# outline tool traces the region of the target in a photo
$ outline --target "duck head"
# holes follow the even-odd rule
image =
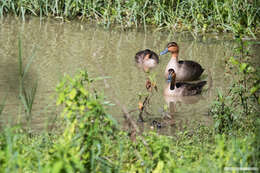
[[[173,56],[178,56],[179,51],[179,47],[176,42],[171,42],[167,44],[167,47],[164,51],[160,52],[160,55],[163,55],[169,52],[173,55],[171,56],[175,55]]]
[[[176,75],[174,69],[172,69],[172,68],[168,70],[168,80],[167,80],[169,84],[170,82],[170,90],[174,90],[175,86],[175,81]]]
[[[149,52],[145,52],[144,57],[144,58],[142,59],[147,60],[151,59],[152,55],[153,54]],[[145,51],[146,51],[146,50],[145,49]]]

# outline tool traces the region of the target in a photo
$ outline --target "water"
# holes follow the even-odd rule
[[[217,95],[217,88],[226,89],[230,82],[230,79],[225,79],[224,74],[225,62],[232,53],[234,43],[216,35],[204,38],[200,38],[196,40],[189,34],[171,34],[164,32],[139,32],[135,30],[127,31],[121,31],[117,29],[112,30],[108,30],[89,24],[84,24],[76,21],[64,23],[60,23],[60,21],[50,20],[42,22],[37,18],[32,18],[24,23],[13,18],[7,18],[1,21],[0,32],[0,100],[7,94],[7,102],[1,120],[15,122],[22,118],[22,106],[18,98],[18,37],[21,36],[22,42],[22,50],[23,58],[26,63],[35,49],[35,58],[30,69],[26,85],[31,86],[35,80],[38,80],[38,86],[36,100],[33,109],[33,117],[32,121],[34,129],[41,129],[47,120],[53,118],[59,113],[55,104],[55,87],[64,74],[74,74],[81,69],[87,69],[91,77],[106,76],[110,76],[111,78],[96,83],[96,87],[107,96],[107,100],[111,100],[115,97],[130,110],[138,109],[138,93],[146,93],[145,85],[146,79],[150,74],[156,74],[158,92],[153,96],[148,110],[152,115],[146,115],[147,122],[146,124],[149,128],[151,119],[160,119],[167,104],[166,100],[163,96],[163,91],[165,83],[164,74],[164,70],[170,58],[170,54],[160,56],[160,64],[148,74],[137,67],[134,60],[134,56],[137,51],[148,48],[158,53],[165,48],[166,44],[171,41],[177,42],[180,47],[180,59],[187,59],[199,62],[206,70],[201,78],[207,80],[212,79],[212,86],[200,96],[176,100],[174,116],[174,126],[194,124],[194,122],[210,125],[212,120],[208,113],[210,105]],[[108,111],[120,122],[123,122],[123,114],[118,106],[108,107]],[[130,115],[137,117],[138,112],[135,112]]]

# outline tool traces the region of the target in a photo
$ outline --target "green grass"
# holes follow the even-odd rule
[[[38,0],[32,1],[20,0],[14,1],[1,0],[0,4],[1,16],[9,14],[20,16],[25,20],[26,14],[39,16],[43,18],[47,16],[56,16],[68,19],[79,17],[83,20],[94,20],[107,27],[117,24],[123,27],[134,27],[154,25],[160,28],[187,30],[193,30],[197,32],[208,31],[229,31],[239,35],[237,41],[239,46],[234,52],[234,57],[230,57],[230,64],[226,70],[233,69],[229,73],[234,79],[230,92],[224,94],[220,92],[210,110],[214,120],[214,127],[207,127],[199,125],[192,130],[177,131],[173,136],[164,136],[153,132],[129,135],[131,131],[122,131],[118,126],[115,120],[107,113],[103,96],[96,92],[92,85],[95,79],[90,78],[86,71],[81,71],[73,77],[65,76],[57,87],[57,104],[61,104],[63,108],[58,124],[60,125],[57,131],[31,132],[29,128],[19,126],[1,125],[0,136],[0,172],[108,172],[151,172],[155,173],[168,172],[224,172],[225,167],[234,167],[243,168],[248,167],[259,168],[260,148],[259,134],[260,129],[259,108],[260,101],[259,73],[260,69],[250,63],[248,44],[243,41],[241,33],[253,34],[259,31],[257,1],[245,1],[240,0],[226,1],[171,1],[94,1],[62,1]],[[19,43],[20,96],[22,102],[29,121],[36,90],[32,88],[25,91],[24,80],[34,57],[29,58],[29,62],[23,69],[21,40]],[[0,106],[0,115],[3,109],[4,101]]]
[[[211,172],[215,173],[222,172],[228,167],[259,169],[260,147],[259,133],[260,129],[259,105],[258,101],[260,92],[258,69],[248,62],[250,52],[246,43],[239,37],[237,41],[239,46],[234,52],[238,59],[231,58],[228,67],[232,68],[231,76],[235,78],[230,91],[224,95],[220,93],[210,109],[214,120],[214,127],[207,127],[199,124],[191,130],[184,129],[177,131],[171,136],[160,135],[154,131],[136,134],[131,130],[121,130],[116,121],[107,112],[104,105],[109,105],[102,94],[97,93],[93,83],[101,78],[91,78],[86,71],[80,71],[73,77],[65,75],[56,88],[58,105],[62,105],[63,110],[58,121],[59,127],[54,131],[33,132],[19,125],[13,126],[8,125],[2,126],[0,133],[0,172],[50,172],[54,173],[67,172],[103,172],[107,173],[132,172],[139,173],[190,172]],[[19,54],[21,59],[21,42],[19,42]],[[26,70],[21,70],[21,74],[25,74]]]
[[[152,26],[161,29],[180,31],[188,30],[194,33],[204,32],[230,32],[235,33],[243,27],[248,35],[254,36],[260,32],[260,8],[259,10],[260,2],[257,0],[203,0],[199,1],[193,0],[156,0],[152,1],[148,0],[125,0],[127,1],[119,0],[2,0],[0,3],[0,18],[10,14],[21,17],[24,21],[27,15],[40,16],[41,19],[47,17],[58,17],[67,20],[71,20],[77,18],[82,20],[93,21],[98,23],[106,27],[110,27],[116,24],[123,28],[142,27],[146,28]]]
[[[0,117],[4,109],[6,100],[7,98],[7,96],[5,96],[1,102],[0,107]]]
[[[166,136],[153,132],[139,134],[135,134],[130,131],[125,131],[121,130],[114,119],[107,112],[104,105],[109,105],[100,94],[95,89],[93,84],[97,79],[90,78],[87,71],[81,71],[73,77],[66,75],[59,84],[56,89],[57,95],[57,104],[62,105],[63,109],[58,124],[60,125],[57,131],[30,132],[30,128],[24,128],[18,125],[12,127],[8,125],[3,126],[0,132],[0,172],[51,172],[55,173],[66,172],[103,172],[107,173],[132,172],[139,173],[150,172],[154,173],[171,172],[224,172],[225,167],[235,167],[243,169],[249,167],[255,169],[259,167],[260,150],[259,135],[260,122],[259,115],[255,110],[254,106],[250,105],[251,101],[257,102],[256,98],[251,97],[254,93],[259,98],[259,89],[249,96],[248,89],[256,86],[254,81],[259,79],[254,77],[255,71],[250,70],[252,67],[248,64],[245,68],[242,62],[238,60],[234,63],[241,71],[235,74],[243,78],[243,75],[251,75],[243,81],[236,83],[234,92],[227,96],[231,100],[231,106],[229,101],[224,101],[220,95],[212,107],[215,123],[215,127],[208,127],[200,125],[191,130],[184,129],[181,131],[177,131],[171,136]],[[243,94],[236,89],[237,87],[241,88],[241,85],[248,88],[242,90]],[[233,121],[226,123],[228,117],[233,117]],[[246,84],[254,84],[245,86],[243,82],[249,82]],[[245,58],[243,53],[241,59]],[[239,100],[235,99],[238,97],[242,98]],[[232,105],[233,101],[237,105]],[[242,105],[237,107],[238,103]],[[221,126],[218,121],[222,122]]]
[[[32,87],[29,87],[31,88],[25,86],[25,79],[27,75],[28,71],[33,60],[35,58],[34,53],[32,55],[29,59],[28,63],[24,67],[22,55],[22,45],[20,37],[19,36],[18,47],[19,52],[18,56],[19,76],[19,98],[24,108],[25,112],[25,117],[27,122],[30,122],[32,118],[32,111],[33,105],[35,98],[38,86],[37,81],[35,82],[34,83]]]
[[[94,80],[89,77],[87,72],[81,71],[73,77],[65,76],[58,86],[57,89],[58,96],[57,103],[63,105],[62,121],[61,134],[57,132],[48,132],[32,133],[18,126],[12,127],[7,125],[0,133],[0,172],[51,172],[55,173],[64,172],[137,172],[141,173],[148,172],[158,173],[167,172],[209,172],[223,172],[225,167],[237,167],[241,168],[250,167],[259,168],[259,142],[257,134],[258,129],[252,128],[242,132],[237,131],[231,135],[227,134],[217,134],[213,127],[199,126],[192,130],[177,131],[173,136],[165,136],[152,132],[136,135],[135,140],[130,139],[128,132],[119,129],[115,121],[106,111],[104,107],[105,102],[101,95],[95,92],[92,86]]]

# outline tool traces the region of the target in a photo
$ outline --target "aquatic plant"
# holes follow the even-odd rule
[[[38,85],[37,86],[37,81],[35,82],[31,88],[25,87],[25,82],[24,82],[30,66],[32,62],[35,57],[34,54],[29,58],[29,62],[26,64],[25,68],[23,68],[22,51],[21,39],[19,38],[18,44],[19,56],[18,54],[19,70],[19,98],[21,101],[25,109],[25,116],[28,123],[31,120],[32,116],[32,109],[35,98]]]
[[[5,96],[0,105],[0,115],[1,115],[4,109],[6,99],[8,98],[6,97]]]
[[[57,135],[50,135],[44,132],[40,134],[32,134],[31,132],[25,131],[19,126],[13,126],[5,125],[4,128],[1,128],[0,139],[1,140],[0,145],[0,172],[43,172],[43,167],[46,163],[49,156],[48,152],[54,141]]]
[[[78,72],[73,77],[66,75],[59,83],[56,90],[58,96],[57,103],[63,109],[59,121],[59,131],[52,131],[32,132],[20,126],[1,125],[0,136],[0,172],[52,172],[56,173],[63,172],[146,172],[209,172],[222,172],[228,167],[244,168],[249,167],[258,170],[259,166],[260,150],[259,136],[260,124],[258,109],[259,103],[259,70],[246,58],[251,58],[247,43],[242,40],[240,35],[237,39],[239,45],[226,70],[232,70],[233,79],[232,86],[228,94],[220,92],[211,110],[215,120],[215,128],[199,125],[190,130],[184,129],[170,136],[161,135],[155,132],[136,133],[135,138],[131,138],[131,129],[122,130],[104,107],[110,104],[104,100],[104,96],[95,89],[93,83],[100,78],[91,78],[86,70]],[[22,46],[19,42],[19,58],[21,89],[25,77],[29,69],[29,64],[23,69],[22,58]],[[152,94],[153,89],[156,90],[155,76],[150,76],[147,84],[148,96]]]
[[[86,71],[81,71],[73,77],[66,76],[57,87],[58,96],[57,103],[64,104],[64,110],[61,116],[65,119],[63,135],[56,141],[50,153],[51,158],[44,170],[48,172],[54,168],[59,172],[63,171],[68,172],[72,171],[85,172],[99,172],[170,172],[173,170],[184,172],[198,170],[202,170],[210,166],[213,172],[222,172],[225,166],[257,166],[257,146],[255,133],[249,132],[249,137],[231,138],[225,135],[213,136],[214,132],[212,128],[201,126],[191,131],[178,132],[172,137],[163,136],[153,132],[141,134],[136,134],[136,138],[132,139],[127,133],[122,131],[116,126],[115,121],[105,110],[103,106],[105,103],[103,97],[96,92],[92,86],[94,79],[91,79]],[[238,161],[243,160],[242,164]]]
[[[63,135],[64,137],[60,139],[62,144],[57,145],[59,151],[60,146],[66,147],[68,151],[73,152],[75,156],[77,155],[82,159],[81,163],[87,171],[96,172],[100,167],[104,167],[106,164],[111,165],[113,170],[113,163],[101,157],[102,153],[105,151],[108,146],[103,144],[111,143],[111,139],[116,139],[117,129],[115,121],[110,115],[105,112],[103,105],[106,104],[103,100],[102,96],[100,95],[91,88],[91,83],[96,79],[91,79],[86,71],[80,71],[73,79],[69,76],[65,76],[57,88],[58,95],[57,104],[64,104],[64,110],[62,116],[66,121],[66,128]],[[61,145],[67,141],[67,145]],[[71,145],[72,148],[67,148]]]
[[[238,129],[242,131],[246,131],[246,128],[256,129],[259,118],[260,110],[259,111],[260,99],[260,69],[258,65],[252,62],[253,55],[250,55],[249,46],[250,41],[245,41],[242,39],[244,35],[243,34],[244,31],[239,30],[235,32],[238,34],[236,38],[237,47],[234,51],[234,56],[230,57],[230,58],[227,64],[226,75],[232,79],[232,83],[229,89],[225,94],[219,89],[217,100],[212,104],[211,113],[215,120],[215,126],[216,132],[221,133],[230,133],[234,132]],[[250,43],[253,44],[254,42]]]
[[[56,173],[63,172],[172,172],[173,170],[179,172],[201,172],[210,168],[212,172],[221,172],[226,167],[257,167],[259,153],[257,140],[257,136],[249,130],[241,137],[230,137],[222,134],[215,136],[212,127],[199,126],[190,131],[186,130],[177,132],[172,137],[166,136],[153,132],[137,134],[135,140],[131,139],[127,132],[120,130],[115,121],[106,111],[104,107],[106,103],[101,95],[96,92],[91,84],[96,80],[90,77],[86,71],[82,71],[71,77],[66,75],[57,88],[58,97],[57,103],[63,105],[62,119],[60,132],[44,132],[32,133],[17,126],[13,127],[7,126],[0,132],[0,172],[52,172]]]
[[[64,20],[69,19],[67,20],[78,18],[82,20],[94,21],[106,27],[110,27],[116,24],[123,28],[142,27],[147,28],[148,25],[152,25],[160,29],[165,29],[181,31],[187,30],[194,33],[203,32],[233,32],[239,28],[245,28],[247,33],[252,36],[259,32],[260,23],[259,20],[260,16],[259,1],[255,0],[212,0],[214,1],[206,0],[199,1],[193,0],[156,0],[152,1],[146,0],[129,0],[125,1],[117,0],[93,0],[95,1],[77,0],[74,1],[70,0],[2,0],[0,3],[0,17],[2,18],[9,14],[21,17],[24,21],[27,15],[40,16],[41,19],[45,17],[55,17]]]
[[[150,114],[147,111],[148,108],[150,104],[150,101],[154,93],[154,91],[158,92],[157,84],[156,79],[156,74],[154,73],[150,75],[147,78],[145,86],[147,90],[147,93],[138,93],[139,103],[138,101],[139,117],[139,121],[140,121],[144,122],[143,113]],[[142,97],[144,97],[143,101],[141,101],[142,99]]]

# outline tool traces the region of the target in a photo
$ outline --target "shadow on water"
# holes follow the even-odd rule
[[[7,97],[11,99],[14,99],[9,97],[15,97],[16,99],[19,94],[19,77],[20,75],[18,61],[16,60],[13,61],[10,61],[5,64],[2,64],[0,69],[1,77],[1,89],[6,89],[3,91],[6,91],[11,95]],[[37,71],[34,70],[36,69],[30,69],[24,80],[25,87],[31,87],[34,85],[34,81],[37,79]],[[23,69],[25,66],[26,65],[23,65]]]
[[[180,59],[187,59],[197,61],[206,69],[202,78],[207,80],[209,75],[207,70],[210,70],[212,79],[211,91],[202,94],[197,101],[196,97],[185,100],[174,100],[176,103],[176,111],[174,116],[175,126],[179,121],[183,124],[190,122],[197,122],[207,124],[211,124],[211,118],[207,115],[210,104],[216,95],[216,88],[220,88],[224,89],[228,86],[230,81],[224,77],[223,73],[225,66],[225,61],[227,57],[231,56],[234,43],[228,38],[215,35],[208,37],[203,37],[196,40],[191,36],[187,34],[171,34],[163,32],[138,32],[134,30],[127,31],[113,30],[105,30],[101,28],[73,21],[73,22],[62,23],[52,20],[46,21],[41,23],[38,18],[31,18],[26,23],[22,23],[13,18],[8,18],[8,20],[3,20],[0,29],[0,82],[0,98],[3,98],[7,92],[8,98],[2,115],[5,117],[18,115],[19,107],[18,93],[19,89],[18,84],[19,81],[17,59],[18,54],[17,41],[18,35],[20,32],[23,45],[23,57],[29,57],[33,49],[37,44],[37,49],[35,53],[36,59],[32,64],[30,68],[26,85],[31,86],[37,75],[38,85],[35,103],[34,107],[32,111],[33,117],[32,122],[35,129],[41,129],[45,121],[49,118],[57,114],[57,110],[54,97],[55,93],[55,88],[64,73],[72,75],[80,69],[87,69],[89,73],[92,77],[103,76],[110,76],[112,79],[105,79],[96,83],[96,87],[100,92],[104,92],[107,100],[111,100],[114,96],[130,110],[138,109],[138,94],[146,92],[145,83],[148,76],[154,74],[157,82],[158,90],[153,96],[150,102],[149,111],[152,115],[147,115],[145,119],[161,119],[168,101],[163,95],[165,80],[163,76],[164,69],[171,56],[161,56],[159,65],[149,73],[145,73],[136,66],[134,58],[136,52],[148,48],[158,53],[163,49],[169,41],[174,41],[178,43],[180,47]],[[119,122],[123,122],[122,112],[115,106],[108,108],[109,113],[113,115]],[[131,115],[137,118],[139,113],[134,111]],[[185,104],[190,102],[194,104]]]

